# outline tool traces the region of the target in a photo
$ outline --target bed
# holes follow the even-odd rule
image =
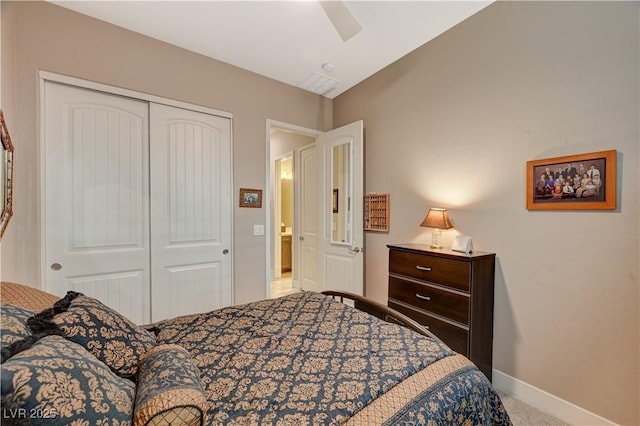
[[[3,283],[2,306],[3,324],[2,377],[3,421],[28,421],[32,424],[194,424],[363,425],[390,424],[510,425],[509,416],[488,379],[466,358],[454,352],[412,320],[380,304],[358,296],[332,292],[325,294],[307,292],[167,320],[139,327],[93,298],[70,291],[64,299],[48,297],[47,306],[32,307],[16,314],[15,300],[7,297]]]

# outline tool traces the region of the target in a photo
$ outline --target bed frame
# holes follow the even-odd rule
[[[387,322],[398,324],[406,327],[420,334],[431,338],[441,343],[443,342],[425,327],[407,316],[389,307],[377,302],[356,294],[346,292],[334,291],[330,290],[320,292],[323,294],[331,297],[344,303],[345,299],[353,301],[355,308],[368,313]]]

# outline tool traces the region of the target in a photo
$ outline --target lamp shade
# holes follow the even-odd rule
[[[449,229],[454,227],[449,217],[448,213],[446,209],[438,208],[430,208],[430,209],[420,226],[424,227],[428,227],[440,229]]]

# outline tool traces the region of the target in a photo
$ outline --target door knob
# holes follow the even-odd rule
[[[224,256],[225,255],[229,253],[229,250],[228,249],[224,249],[223,252]]]
[[[54,271],[58,271],[62,269],[62,265],[58,263],[54,263],[51,265],[51,269]]]
[[[348,250],[353,254],[356,254],[360,252],[362,250],[358,247],[352,247]]]

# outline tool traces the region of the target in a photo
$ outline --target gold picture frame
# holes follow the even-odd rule
[[[612,210],[617,208],[617,150],[610,150],[582,154],[527,161],[527,178],[526,205],[528,210]]]
[[[13,176],[13,160],[14,148],[4,117],[2,110],[0,110],[0,204],[0,241],[8,225],[9,221],[13,215],[12,205],[13,193],[13,185],[14,181]]]

